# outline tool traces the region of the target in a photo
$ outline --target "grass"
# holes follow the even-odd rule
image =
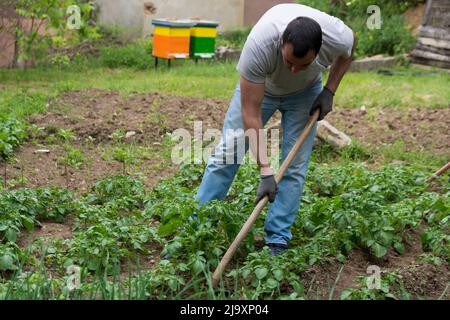
[[[415,67],[408,68],[398,68],[398,74],[390,76],[385,75],[372,71],[368,71],[356,73],[350,73],[345,76],[336,95],[336,106],[340,108],[357,108],[364,105],[369,108],[380,107],[412,108],[416,107],[423,108],[447,108],[450,103],[450,74],[445,72],[433,71],[426,72]]]
[[[0,113],[14,114],[18,117],[25,117],[35,112],[44,112],[48,100],[64,92],[93,88],[118,91],[125,96],[134,92],[153,92],[202,98],[230,99],[239,77],[234,63],[214,63],[203,61],[196,65],[191,61],[176,61],[171,69],[163,66],[156,70],[152,69],[142,71],[129,68],[109,69],[97,67],[93,65],[68,67],[63,69],[53,68],[46,69],[40,68],[25,71],[17,70],[0,70]],[[448,108],[450,101],[450,74],[442,71],[425,72],[415,67],[395,69],[399,72],[391,76],[382,75],[374,71],[346,74],[336,96],[335,104],[337,108],[358,108],[364,105],[368,108],[387,107],[408,108],[412,107],[427,108]]]
[[[366,146],[353,139],[353,143],[347,148],[340,150],[336,150],[327,143],[323,143],[315,148],[311,156],[313,160],[322,163],[326,163],[332,166],[342,166],[354,162],[363,161],[372,167],[377,167],[400,161],[406,164],[416,164],[421,166],[425,169],[433,171],[445,165],[448,161],[448,157],[444,155],[438,155],[425,152],[415,151],[407,151],[403,141],[399,140],[392,144],[385,144],[374,146]]]

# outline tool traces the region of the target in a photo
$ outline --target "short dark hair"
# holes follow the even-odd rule
[[[282,36],[283,44],[290,43],[294,46],[293,55],[298,58],[303,58],[310,50],[314,50],[317,56],[322,44],[322,30],[318,22],[310,18],[306,17],[298,17],[290,22],[286,28]]]

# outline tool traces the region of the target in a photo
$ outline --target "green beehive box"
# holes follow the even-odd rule
[[[217,28],[219,24],[213,21],[197,21],[195,25],[191,29],[190,52],[191,58],[198,59],[208,59],[214,58],[215,54],[215,45],[217,34]]]

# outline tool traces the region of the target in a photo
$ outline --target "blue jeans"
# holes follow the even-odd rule
[[[278,185],[279,189],[275,201],[271,204],[265,221],[266,243],[270,243],[286,245],[292,237],[290,230],[298,212],[314,139],[316,134],[316,124],[313,129],[295,157],[285,175]],[[197,193],[196,198],[201,203],[213,200],[224,200],[233,181],[242,159],[230,164],[223,163],[224,153],[230,153],[229,147],[228,151],[223,138],[227,129],[243,129],[243,120],[241,110],[240,84],[238,83],[233,97],[228,109],[224,123],[222,138],[214,153],[209,160],[200,186]],[[313,86],[294,95],[281,97],[265,96],[262,103],[262,120],[264,125],[278,109],[282,115],[282,161],[286,158],[305,126],[309,118],[309,114],[312,104],[322,89],[322,82],[318,81]],[[231,151],[236,156],[236,151],[234,146]]]

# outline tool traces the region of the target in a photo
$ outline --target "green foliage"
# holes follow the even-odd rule
[[[409,31],[402,16],[395,15],[386,19],[383,24],[381,29],[370,30],[366,28],[363,28],[357,31],[358,43],[357,53],[362,56],[363,55],[369,56],[384,53],[382,54],[394,55],[408,52],[414,48],[415,40]]]
[[[358,42],[356,53],[357,56],[369,56],[379,54],[383,54],[394,55],[409,52],[415,44],[415,40],[401,15],[409,8],[425,1],[418,0],[407,1],[371,0],[333,1],[309,0],[299,0],[298,2],[318,9],[342,19],[346,24],[354,30],[357,36]],[[366,9],[371,5],[376,5],[380,7],[382,23],[381,29],[377,29],[371,30],[367,28],[366,22],[369,15]]]
[[[448,225],[450,214],[448,192],[437,193],[427,192],[426,178],[430,174],[417,167],[386,166],[374,171],[368,169],[362,164],[351,164],[335,167],[322,166],[312,162],[304,191],[303,202],[292,230],[291,248],[279,257],[269,257],[269,249],[255,250],[254,238],[263,234],[263,220],[259,218],[235,255],[235,262],[223,276],[219,293],[211,289],[211,272],[253,209],[258,177],[256,167],[249,165],[242,166],[225,202],[216,201],[201,205],[193,198],[203,173],[203,166],[188,165],[173,177],[165,179],[146,197],[141,181],[122,175],[112,176],[99,181],[86,195],[75,201],[67,194],[54,191],[45,193],[29,190],[10,192],[0,198],[0,213],[3,239],[9,247],[0,246],[0,265],[22,276],[8,283],[12,287],[7,296],[28,296],[22,285],[30,281],[35,284],[38,297],[92,297],[100,289],[102,298],[155,299],[205,298],[286,299],[309,298],[309,293],[298,276],[315,265],[326,262],[345,261],[347,253],[358,246],[366,250],[376,257],[382,257],[390,250],[395,250],[401,255],[404,251],[403,238],[409,229],[418,229],[426,221],[427,227],[422,234],[423,249],[431,252],[422,258],[437,264],[448,258]],[[35,266],[64,272],[65,267],[74,264],[80,266],[90,280],[84,280],[80,288],[70,294],[64,286],[64,276],[55,279],[53,291],[46,291],[50,284],[38,281],[38,273],[26,273],[19,267],[24,255],[12,246],[22,228],[31,227],[48,208],[66,207],[70,204],[71,208],[64,212],[52,211],[63,217],[70,212],[75,215],[72,239],[48,242],[36,241],[31,248],[32,252],[42,252],[43,260]],[[340,299],[408,299],[409,295],[404,289],[400,278],[393,274],[382,275],[381,289],[366,289],[363,282],[361,288],[345,290]],[[110,278],[123,273],[124,263],[134,261],[139,265],[140,258],[153,253],[152,248],[156,245],[164,248],[161,254],[170,256],[170,260],[162,260],[148,271],[129,276],[124,282]],[[0,278],[0,296],[6,292]],[[192,219],[195,211],[199,221]],[[13,232],[5,232],[11,225]],[[45,203],[46,209],[40,206]]]
[[[15,244],[11,243],[4,244],[0,243],[0,272],[5,271],[14,271],[18,269],[19,263],[19,255],[17,254],[20,250]]]
[[[0,113],[0,159],[7,160],[13,156],[14,149],[20,146],[22,142],[24,142],[27,137],[27,134],[25,126],[22,122],[6,115]]]
[[[151,54],[152,50],[152,43],[147,40],[139,40],[124,46],[116,46],[106,47],[101,49],[100,58],[101,64],[106,67],[111,68],[127,67],[131,68],[142,69],[147,69],[153,67],[154,60]]]
[[[112,175],[114,176],[107,177],[97,182],[91,189],[87,199],[89,203],[101,204],[126,199],[127,203],[130,208],[138,208],[142,206],[144,200],[145,192],[144,187],[142,182],[127,175]]]
[[[317,263],[333,260],[345,261],[345,257],[354,247],[361,247],[376,257],[383,257],[392,249],[403,255],[405,249],[403,238],[408,229],[416,229],[433,212],[432,225],[447,223],[449,215],[447,195],[426,192],[426,173],[415,167],[386,166],[377,171],[371,171],[361,164],[352,164],[336,167],[326,167],[312,163],[307,184],[304,191],[303,204],[293,228],[292,249],[274,260],[269,258],[267,249],[257,252],[249,253],[242,267],[231,270],[224,279],[224,286],[231,280],[248,289],[240,293],[251,299],[266,298],[282,295],[281,282],[285,284],[295,292],[297,297],[305,297],[303,285],[297,275]],[[171,260],[187,264],[193,274],[200,274],[205,265],[214,266],[253,209],[252,201],[256,191],[252,185],[257,185],[257,175],[251,166],[242,166],[225,202],[211,202],[206,205],[200,205],[194,200],[195,186],[201,176],[202,167],[188,166],[174,177],[162,182],[146,199],[146,214],[160,220],[160,236],[175,235],[168,243],[161,255],[170,255]],[[253,238],[262,231],[262,223],[258,220],[240,250],[253,251]],[[438,255],[445,257],[447,252],[441,250],[447,246],[441,232],[438,237],[426,238],[435,239],[434,252]],[[389,292],[364,292],[371,298],[389,297]],[[192,219],[194,212],[198,215],[198,223]],[[360,154],[360,148],[354,146],[355,153]],[[194,266],[188,261],[200,261]],[[173,201],[173,194],[177,194],[177,201]]]
[[[245,42],[251,30],[250,26],[245,28],[237,29],[233,30],[229,30],[219,33],[217,37],[217,45],[220,46],[227,46],[233,48],[243,48]]]
[[[85,156],[83,151],[79,148],[74,147],[69,145],[65,145],[66,155],[58,158],[58,162],[78,170],[82,167],[86,160],[85,161]]]
[[[11,24],[18,27],[14,28],[14,34],[20,47],[17,57],[27,61],[45,56],[48,52],[50,47],[67,44],[67,39],[71,39],[72,42],[78,42],[84,39],[97,38],[100,36],[96,28],[86,22],[92,15],[93,4],[91,1],[75,0],[40,0],[34,1],[20,0],[15,2],[16,11],[20,18],[25,18],[31,21],[31,27],[25,24],[16,22],[17,18],[13,16],[9,17]],[[67,36],[67,19],[66,10],[71,5],[76,5],[80,8],[81,24],[79,28],[71,32],[71,37]],[[65,61],[59,60],[58,63]]]
[[[381,275],[380,284],[380,288],[369,288],[368,284],[374,281],[369,277],[361,277],[357,280],[362,288],[356,288],[346,289],[342,292],[341,296],[341,300],[373,300],[410,299],[410,294],[405,290],[401,276],[394,273],[386,273]]]
[[[346,163],[350,161],[363,161],[370,160],[373,156],[372,152],[370,151],[358,141],[353,139],[351,144],[345,148],[339,149],[334,148],[328,143],[322,140],[319,146],[315,147],[314,151],[312,155],[312,159],[316,162],[321,163]]]
[[[0,242],[5,241],[14,243],[17,241],[22,229],[32,230],[36,224],[39,225],[39,220],[50,220],[58,222],[62,222],[67,215],[74,212],[77,203],[72,202],[73,196],[69,191],[53,188],[48,189],[38,189],[34,190],[28,189],[23,189],[15,191],[9,191],[0,196]]]
[[[334,246],[344,254],[348,252],[355,246],[360,246],[367,249],[376,257],[383,257],[391,247],[403,254],[402,233],[409,227],[416,228],[424,217],[427,207],[440,199],[439,195],[432,193],[424,193],[425,185],[425,176],[419,172],[404,168],[387,166],[381,172],[372,172],[359,165],[347,165],[349,166],[326,170],[313,170],[315,184],[306,186],[306,196],[308,203],[304,205],[301,223],[296,225],[309,234],[319,235],[326,238],[333,234],[337,237],[334,241]],[[411,196],[417,197],[412,201]]]

